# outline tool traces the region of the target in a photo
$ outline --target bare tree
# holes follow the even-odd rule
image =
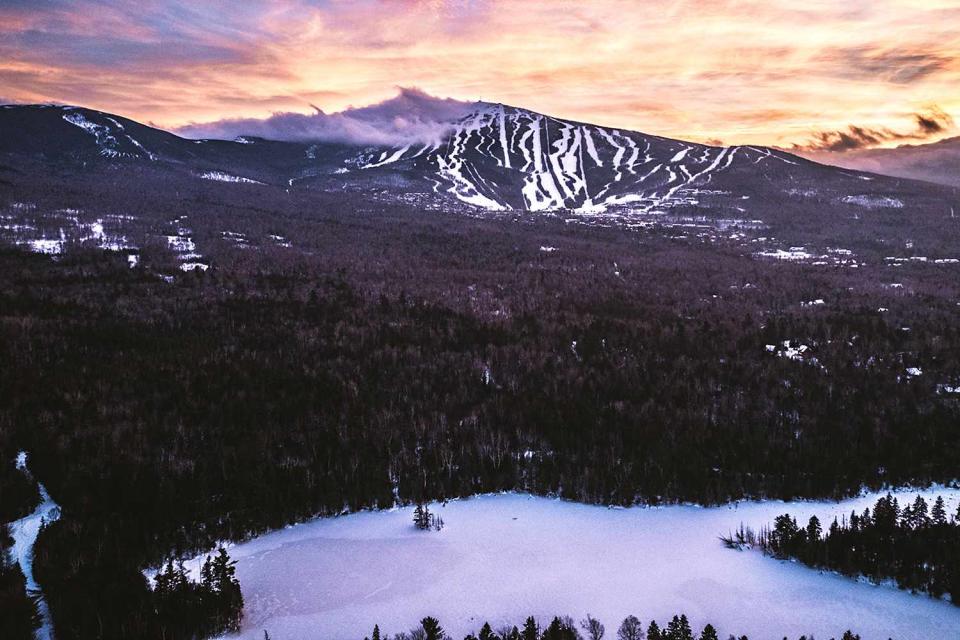
[[[588,640],[602,640],[605,632],[605,627],[600,621],[587,614],[587,617],[581,621],[580,626],[584,631]]]
[[[618,640],[644,640],[645,634],[643,630],[641,621],[636,616],[630,615],[623,620],[617,632],[617,636]]]

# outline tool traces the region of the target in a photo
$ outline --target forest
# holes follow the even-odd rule
[[[878,499],[872,512],[867,508],[860,514],[853,512],[841,521],[834,520],[824,532],[822,523],[814,515],[803,528],[788,514],[777,516],[773,527],[762,531],[757,539],[758,546],[768,554],[782,558],[794,558],[812,567],[830,569],[852,577],[863,576],[874,582],[893,580],[899,588],[928,594],[938,599],[947,594],[960,594],[960,510],[948,517],[942,497],[938,497],[931,508],[923,497],[918,495],[913,503],[900,507],[896,498],[889,495]],[[960,599],[953,599],[954,604],[960,605]]]
[[[602,640],[606,638],[620,640],[719,640],[718,632],[712,624],[707,623],[699,634],[693,630],[686,615],[676,615],[662,628],[654,619],[645,627],[640,619],[632,615],[626,617],[613,634],[607,635],[605,625],[588,614],[585,618],[578,623],[568,616],[557,616],[546,626],[541,628],[534,616],[528,617],[521,627],[505,625],[495,631],[488,623],[484,623],[478,633],[467,635],[464,640]],[[391,637],[382,633],[376,625],[371,635],[363,640],[451,640],[437,619],[429,616],[422,620],[419,626],[407,632],[400,632]],[[848,630],[842,636],[841,640],[860,640],[860,636]],[[729,635],[729,640],[750,640],[747,636]],[[802,636],[797,640],[808,640],[807,636]],[[268,640],[270,634],[264,634]]]
[[[124,215],[143,240],[133,269],[124,253],[71,242],[56,259],[11,246],[0,247],[0,507],[5,523],[29,511],[38,498],[11,463],[19,450],[29,451],[32,471],[62,507],[61,519],[44,528],[36,545],[35,573],[45,592],[58,639],[191,637],[205,628],[163,629],[154,592],[143,572],[231,541],[313,517],[507,489],[594,503],[627,505],[686,501],[713,504],[744,497],[841,497],[868,487],[953,480],[957,474],[960,362],[959,282],[951,268],[922,263],[895,269],[878,260],[857,269],[761,261],[735,244],[654,228],[629,229],[573,224],[562,217],[481,219],[359,200],[352,193],[288,193],[245,187],[156,181],[156,175],[106,172],[92,177],[29,178],[9,172],[5,201],[35,203],[37,212],[76,208],[80,217]],[[185,215],[208,270],[183,273],[167,242],[155,240]],[[762,233],[809,235],[825,222],[803,219]],[[852,248],[881,257],[888,240],[876,236]],[[942,241],[934,232],[915,233],[915,252]],[[224,231],[245,234],[250,247],[224,240]],[[292,248],[266,242],[269,235],[291,239]],[[892,219],[877,229],[903,232]],[[837,237],[857,235],[843,226]]]

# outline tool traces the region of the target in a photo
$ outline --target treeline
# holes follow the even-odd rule
[[[235,576],[234,564],[221,546],[215,558],[207,557],[201,569],[199,583],[191,580],[182,563],[169,560],[165,567],[156,575],[153,591],[161,634],[164,638],[208,637],[239,631],[243,615],[243,599],[239,582]]]
[[[40,627],[40,615],[35,601],[26,591],[25,578],[13,555],[13,541],[8,525],[0,525],[0,615],[0,638],[7,640],[33,640],[35,631]]]
[[[960,510],[948,516],[942,497],[938,497],[931,508],[923,497],[918,495],[912,503],[901,508],[896,498],[889,495],[878,499],[872,511],[868,508],[860,514],[852,512],[849,518],[835,519],[824,532],[818,518],[813,515],[804,527],[788,514],[777,516],[773,527],[760,532],[758,543],[765,552],[780,558],[795,558],[813,567],[831,569],[850,576],[864,576],[875,582],[891,579],[901,588],[926,593],[937,598],[951,593],[954,604],[960,605],[960,544]]]
[[[568,616],[556,616],[546,627],[541,627],[534,617],[528,617],[521,627],[506,625],[494,630],[489,623],[484,623],[478,633],[465,636],[464,640],[602,640],[609,637],[603,623],[589,615],[578,623]],[[613,635],[619,640],[719,640],[718,632],[712,624],[707,623],[699,634],[693,630],[686,615],[676,615],[662,628],[654,619],[645,627],[637,616],[630,615],[624,619]],[[400,632],[391,637],[381,633],[379,626],[375,626],[371,635],[363,640],[452,640],[437,619],[429,616],[421,620],[419,626],[407,632]],[[842,640],[860,640],[860,636],[848,630],[842,635]],[[729,640],[750,640],[747,636],[730,636]],[[801,636],[799,640],[808,640],[807,636]],[[265,637],[269,639],[269,634],[265,632]]]

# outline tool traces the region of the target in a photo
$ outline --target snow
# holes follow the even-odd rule
[[[884,196],[858,195],[853,195],[842,198],[842,202],[850,204],[855,204],[867,208],[903,208],[904,204],[901,200],[892,197]]]
[[[802,247],[793,247],[788,250],[778,249],[771,251],[763,251],[758,253],[759,256],[772,258],[785,261],[800,261],[817,257],[808,252]]]
[[[922,369],[918,367],[910,367],[906,369],[907,375],[911,377],[916,377],[922,375]]]
[[[930,638],[934,630],[956,628],[960,621],[960,609],[947,602],[812,570],[796,563],[776,561],[757,552],[727,550],[718,539],[743,524],[757,529],[787,511],[803,523],[815,512],[826,527],[833,518],[874,506],[876,493],[841,502],[747,502],[712,508],[694,506],[612,509],[516,494],[487,495],[430,507],[447,523],[442,532],[418,532],[412,526],[412,507],[315,520],[270,533],[230,548],[247,604],[241,638],[261,639],[266,629],[272,637],[294,640],[321,637],[333,640],[362,637],[377,623],[385,634],[408,630],[425,615],[435,615],[454,638],[477,631],[482,622],[520,624],[527,615],[534,615],[544,626],[554,614],[568,614],[578,619],[590,612],[613,630],[627,614],[665,622],[676,613],[685,612],[696,629],[711,621],[724,637],[733,632],[759,639],[807,634],[822,638],[838,637],[850,626],[865,640]],[[928,502],[942,494],[951,513],[960,499],[960,490],[923,490]],[[912,500],[914,491],[902,491],[900,501]],[[196,573],[203,557],[187,562]]]
[[[64,240],[48,239],[34,239],[26,242],[32,252],[50,255],[57,255],[63,252]]]
[[[540,250],[541,252],[550,253],[560,250],[556,247],[543,245],[545,246],[540,246]]]
[[[176,235],[168,235],[163,237],[165,237],[171,250],[180,253],[194,252],[196,248],[192,238],[186,236]]]
[[[210,171],[204,173],[199,176],[203,179],[225,182],[235,183],[258,184],[264,184],[261,182],[243,177],[231,175],[220,171]]]
[[[187,272],[193,271],[198,269],[202,271],[208,271],[209,265],[199,262],[186,262],[179,265],[180,270]]]
[[[94,137],[101,156],[113,158],[126,157],[134,157],[138,154],[120,151],[118,140],[109,127],[89,121],[83,113],[68,108],[66,113],[62,116],[65,121],[78,127]],[[124,135],[134,146],[142,151],[152,160],[157,159],[154,155],[142,147],[140,143],[129,136]],[[123,126],[115,120],[108,118],[119,130],[123,132]]]
[[[19,566],[26,579],[26,588],[28,593],[38,596],[38,606],[41,616],[41,626],[35,636],[37,640],[52,640],[53,632],[49,609],[33,573],[33,550],[42,522],[51,523],[60,517],[60,507],[50,496],[42,483],[37,483],[41,501],[32,513],[23,518],[10,523],[10,532],[14,541],[12,552],[13,559]],[[17,456],[15,462],[17,468],[29,475],[27,452],[20,451]]]
[[[407,145],[397,150],[388,156],[386,152],[382,153],[380,160],[374,163],[370,163],[361,167],[361,168],[366,169],[378,167],[399,161],[402,157],[409,149],[411,145]]]

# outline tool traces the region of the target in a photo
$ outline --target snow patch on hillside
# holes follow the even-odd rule
[[[201,174],[200,178],[208,180],[232,183],[263,184],[262,182],[244,177],[232,175],[219,171],[209,171]]]

